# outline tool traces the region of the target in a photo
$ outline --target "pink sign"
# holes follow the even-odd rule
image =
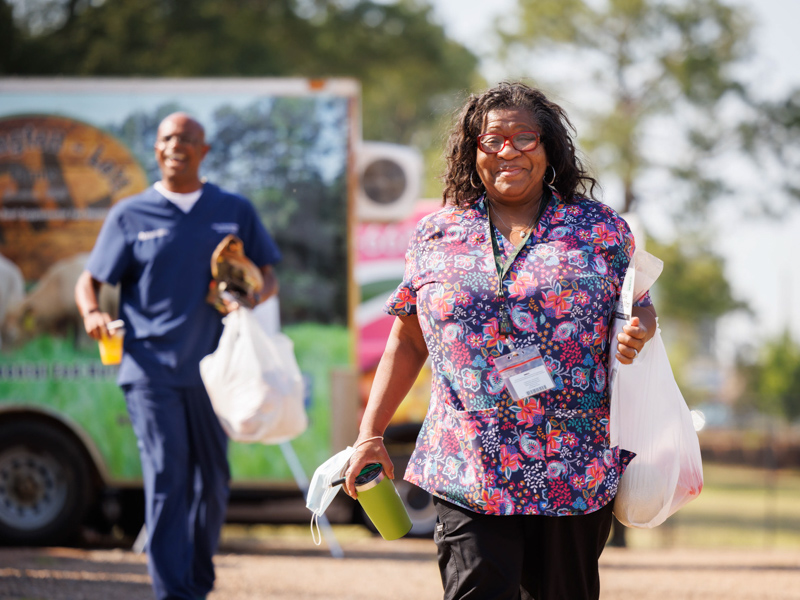
[[[433,200],[425,200],[418,203],[414,213],[406,220],[393,223],[360,223],[357,227],[357,257],[355,279],[361,290],[361,300],[356,317],[359,334],[358,353],[359,366],[362,372],[374,369],[384,351],[394,318],[382,311],[386,300],[402,281],[405,263],[405,253],[410,239],[420,219],[441,207],[441,203]]]

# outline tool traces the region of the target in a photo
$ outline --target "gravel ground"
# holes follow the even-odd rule
[[[326,546],[314,547],[305,528],[294,529],[288,534],[275,528],[254,535],[251,530],[227,530],[217,560],[217,587],[208,600],[396,600],[410,598],[424,600],[441,598],[441,586],[436,562],[432,540],[406,539],[390,542],[344,530],[336,532],[345,558],[333,559]],[[602,600],[769,600],[800,599],[800,551],[700,550],[696,549],[636,550],[608,548],[601,559]],[[120,548],[90,549],[60,548],[0,548],[0,598],[10,600],[151,600],[145,557]]]

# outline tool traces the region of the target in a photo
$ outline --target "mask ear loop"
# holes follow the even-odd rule
[[[322,537],[319,525],[319,518],[317,513],[313,513],[311,518],[310,527],[312,535],[312,540],[314,541],[315,545],[320,546],[322,541]]]
[[[319,515],[313,511],[310,523],[310,528],[312,536],[312,539],[317,546],[321,545],[322,539],[321,531],[319,525]],[[355,449],[362,444],[377,439],[383,439],[383,436],[372,436],[374,437],[367,438],[356,444]],[[335,485],[341,485],[341,483],[335,483]]]

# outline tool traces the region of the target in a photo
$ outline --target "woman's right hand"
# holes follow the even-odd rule
[[[387,477],[394,480],[394,470],[393,465],[382,439],[375,439],[369,440],[371,436],[359,436],[359,439],[355,443],[356,449],[349,462],[345,475],[345,482],[342,486],[348,495],[355,499],[357,498],[357,493],[355,487],[355,479],[364,467],[369,464],[380,463]],[[361,443],[359,440],[368,440]]]

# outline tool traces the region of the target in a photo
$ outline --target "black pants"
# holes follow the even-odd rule
[[[439,566],[443,583],[445,600],[598,600],[600,588],[598,561],[608,537],[612,520],[612,504],[590,514],[581,516],[548,517],[544,516],[500,516],[479,514],[434,497],[438,518],[434,539],[437,545]]]

